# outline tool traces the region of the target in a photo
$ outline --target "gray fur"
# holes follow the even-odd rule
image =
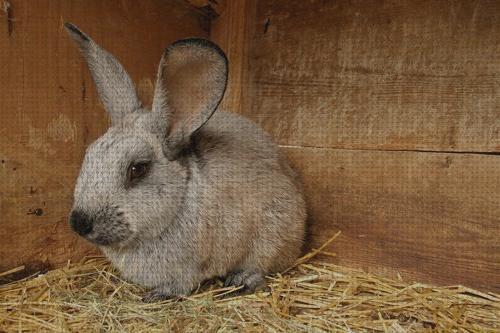
[[[193,106],[195,120],[184,116],[184,110],[175,109],[168,102],[177,97],[157,86],[153,113],[128,102],[137,99],[132,89],[128,89],[129,96],[118,95],[116,100],[114,84],[128,86],[130,80],[122,70],[115,77],[94,76],[101,95],[108,96],[106,109],[113,114],[116,110],[114,105],[123,99],[135,108],[122,108],[119,118],[108,131],[88,148],[75,188],[73,209],[83,211],[93,216],[93,229],[85,238],[98,245],[125,278],[153,289],[145,300],[153,300],[189,294],[204,280],[218,276],[227,276],[227,284],[242,284],[253,290],[262,282],[265,274],[282,270],[291,265],[300,253],[304,235],[306,212],[301,183],[269,136],[252,122],[236,114],[212,111],[206,107],[199,111]],[[131,186],[127,185],[127,168],[134,161],[151,160],[151,168],[143,179]],[[202,97],[210,101],[211,108],[216,108],[225,89],[225,79],[213,81],[221,83]],[[223,56],[215,65],[227,72],[217,70],[217,75],[228,75]],[[213,49],[209,41],[192,47],[204,47],[201,52],[222,51]],[[110,59],[106,52],[103,58],[92,58],[94,68]],[[180,125],[174,134],[170,121],[173,112]],[[181,132],[189,140],[168,140]],[[186,55],[198,62],[197,51]],[[168,51],[162,60],[162,64],[168,63]],[[70,33],[79,35],[73,25]]]

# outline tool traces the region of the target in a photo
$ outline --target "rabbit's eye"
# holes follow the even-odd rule
[[[137,162],[139,163],[134,163],[130,165],[128,169],[127,176],[129,182],[132,182],[144,177],[146,174],[149,168],[150,164],[149,162]]]

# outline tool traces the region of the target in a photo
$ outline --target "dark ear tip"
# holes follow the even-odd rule
[[[81,40],[85,41],[89,41],[90,40],[88,36],[83,33],[77,26],[69,22],[65,22],[64,25],[64,26],[69,33],[73,36],[78,38]]]
[[[198,47],[206,49],[209,49],[213,51],[221,57],[226,64],[228,61],[226,55],[222,49],[216,44],[208,39],[192,37],[193,38],[188,38],[179,40],[173,43],[166,49],[166,53],[167,53],[176,48],[182,46],[194,47]]]

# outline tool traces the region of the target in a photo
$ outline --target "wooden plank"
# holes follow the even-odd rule
[[[225,0],[183,0],[188,4],[198,10],[205,15],[211,18],[216,18],[225,10],[226,2]]]
[[[253,19],[255,15],[255,1],[249,0],[240,0],[236,1],[227,1],[224,6],[224,10],[220,12],[220,16],[212,19],[211,24],[210,38],[220,46],[225,52],[229,60],[229,75],[228,86],[223,100],[221,104],[220,109],[234,112],[243,113],[242,107],[247,104],[245,99],[247,95],[246,91],[248,79],[248,60],[251,29],[253,29]]]
[[[329,250],[337,253],[336,262],[395,277],[399,271],[405,280],[443,284],[461,284],[491,291],[500,291],[500,191],[500,156],[485,155],[407,152],[364,151],[304,148],[284,148],[294,166],[301,174],[304,181],[311,223],[311,246],[319,246],[340,229],[342,233]]]
[[[99,102],[87,67],[77,49],[62,28],[63,21],[72,21],[120,60],[138,85],[139,93],[150,103],[158,63],[163,49],[174,40],[191,36],[208,37],[207,18],[189,8],[173,1],[151,0],[140,1],[124,0],[100,1],[96,0],[76,1],[54,0],[28,2],[11,0],[13,20],[11,33],[6,24],[0,24],[0,106],[1,119],[0,130],[0,252],[0,272],[24,263],[28,268],[63,264],[69,259],[77,259],[95,249],[71,233],[67,224],[67,216],[72,203],[72,192],[86,146],[107,130],[107,118]]]
[[[455,1],[409,0],[385,2],[377,1],[329,1],[273,0],[269,1],[257,1],[256,18],[249,58],[251,106],[244,110],[244,114],[262,124],[281,144],[335,148],[492,152],[500,152],[500,26],[500,1]]]

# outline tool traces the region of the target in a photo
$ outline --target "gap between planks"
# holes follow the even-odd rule
[[[330,147],[317,146],[299,145],[289,145],[279,144],[278,146],[281,148],[304,149],[332,150],[358,151],[364,151],[387,152],[403,152],[424,153],[447,154],[464,154],[479,155],[500,156],[500,152],[488,152],[466,151],[459,151],[437,150],[413,149],[393,149],[363,148],[352,148]]]

